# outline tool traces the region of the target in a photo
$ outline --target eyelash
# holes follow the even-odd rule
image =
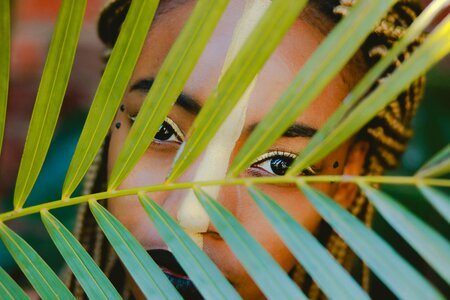
[[[272,151],[263,154],[257,158],[251,166],[253,168],[257,168],[276,176],[283,176],[289,167],[292,162],[297,158],[297,155],[289,152],[281,151]],[[309,166],[298,175],[306,176],[317,175],[319,171],[313,166]],[[274,159],[278,159],[278,166],[281,162],[281,164],[285,169],[283,174],[276,174],[272,164]],[[265,162],[269,162],[269,166],[272,171],[267,170],[263,167]],[[286,160],[290,160],[291,161],[286,164]]]
[[[287,170],[292,162],[299,156],[290,152],[280,151],[276,150],[276,151],[267,152],[258,157],[255,161],[251,166],[251,168],[259,169],[259,170],[264,172],[269,173],[275,176],[280,176],[284,175]],[[184,133],[180,129],[174,121],[168,117],[166,117],[163,124],[161,125],[160,129],[155,136],[154,141],[158,143],[165,143],[172,142],[183,143],[185,139]],[[160,132],[163,125],[166,124],[170,126],[170,130],[174,132],[166,139],[158,139],[157,137]],[[317,175],[318,171],[314,166],[310,166],[305,169],[300,175],[307,176],[313,175]],[[276,174],[273,168],[273,160],[278,159],[275,166],[278,167],[281,165],[283,174]],[[129,115],[128,113],[128,117],[132,123],[136,120],[136,116]],[[268,166],[271,170],[264,169],[264,163],[269,162],[269,166]],[[172,138],[173,134],[178,141],[171,141],[168,139]],[[286,163],[286,160],[290,160],[290,161]],[[171,132],[166,132],[166,134]]]
[[[163,123],[156,134],[154,140],[155,140],[161,143],[166,142],[174,142],[172,141],[171,141],[159,139],[157,137],[161,130],[163,125],[165,124],[169,125],[171,130],[173,131],[172,135],[176,135],[175,136],[178,141],[177,142],[181,144],[185,140],[185,136],[183,132],[173,120],[168,117],[166,117]],[[129,114],[128,113],[128,117],[132,123],[135,121],[136,117],[134,114],[133,116]],[[168,137],[171,138],[171,136]]]

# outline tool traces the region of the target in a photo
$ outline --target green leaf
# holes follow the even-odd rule
[[[297,174],[303,169],[305,165],[311,165],[321,160],[343,142],[347,140],[357,132],[375,116],[380,111],[387,105],[407,86],[430,68],[434,64],[450,52],[450,39],[447,38],[450,34],[450,15],[429,35],[427,40],[398,68],[342,120],[340,120],[334,130],[327,135],[307,158],[301,155],[297,158],[291,166],[287,174]]]
[[[198,188],[194,188],[195,194],[206,211],[222,237],[223,238],[264,294],[270,299],[306,299],[305,295],[299,289],[288,276],[284,270],[280,267],[266,251],[225,208],[203,191]]]
[[[450,197],[442,192],[434,188],[423,185],[419,185],[418,187],[421,192],[427,199],[436,210],[449,224],[450,222]]]
[[[10,17],[10,1],[0,1],[0,154],[1,154],[4,132],[6,120],[6,114],[8,95],[9,82],[10,64],[11,40]]]
[[[100,82],[71,162],[63,185],[62,198],[69,197],[80,183],[100,148],[112,122],[124,94],[129,81],[140,53],[159,2],[159,0],[134,0],[131,4],[124,22],[121,27],[120,33],[110,57],[104,73]]]
[[[129,173],[145,152],[152,141],[154,136],[172,107],[174,102],[181,93],[184,86],[206,45],[227,5],[230,0],[200,0],[196,5],[193,12],[166,58],[147,96],[119,154],[110,176],[108,190],[116,188]]]
[[[165,275],[139,243],[123,225],[109,212],[94,200],[90,200],[89,205],[92,212],[98,224],[108,239],[110,243],[120,258],[130,274],[145,296],[150,299],[182,299],[176,290]]]
[[[24,300],[29,299],[29,298],[14,280],[5,272],[3,268],[0,267],[0,294],[2,297],[2,299],[19,300]]]
[[[65,261],[71,269],[86,293],[87,296],[92,299],[122,299],[111,283],[78,241],[57,219],[46,210],[41,210],[41,216],[42,220],[53,241],[62,255]]]
[[[30,123],[23,154],[19,169],[14,195],[14,205],[15,209],[21,208],[25,202],[35,183],[45,159],[56,125],[62,103],[69,79],[81,28],[86,4],[86,0],[63,0],[61,6],[44,69],[37,96]]]
[[[426,177],[437,177],[446,174],[450,172],[450,144],[440,151],[427,162],[416,174],[417,176]]]
[[[183,230],[172,218],[171,216],[160,207],[151,199],[143,193],[139,195],[139,200],[163,239],[171,250],[179,263],[187,273],[201,293],[206,299],[242,299],[216,266],[208,257],[191,239]]]
[[[75,299],[66,287],[57,276],[36,252],[33,248],[32,248],[19,236],[10,229],[4,224],[0,222],[0,237],[10,253],[18,265],[42,299]]]
[[[450,284],[450,244],[439,234],[433,229],[406,209],[404,206],[396,202],[393,198],[386,194],[369,186],[368,184],[361,182],[359,185],[363,191],[374,205],[377,210],[383,217],[396,231],[400,235],[421,255],[448,284]]]
[[[294,163],[288,171],[286,175],[291,175],[298,174],[298,170],[302,170],[309,166],[311,158],[321,149],[320,145],[330,134],[333,130],[345,116],[358,102],[364,95],[381,76],[389,66],[401,53],[407,46],[417,38],[434,19],[437,14],[450,3],[450,0],[437,0],[432,2],[426,8],[411,25],[401,39],[394,44],[394,45],[379,62],[370,69],[363,78],[352,90],[342,102],[340,106],[314,136],[301,153],[301,156]]]
[[[307,196],[318,212],[345,241],[353,250],[371,269],[384,284],[398,297],[402,299],[443,299],[443,297],[434,287],[429,284],[423,276],[419,273],[392,249],[393,248],[354,216],[338,205],[333,199],[303,183],[299,182],[299,186],[305,195]]]
[[[368,296],[349,274],[345,270],[330,254],[320,243],[317,239],[299,224],[271,198],[253,186],[249,186],[248,191],[269,221],[291,252],[328,297],[338,299],[370,299]]]
[[[240,150],[231,165],[228,174],[230,176],[236,176],[256,159],[259,155],[265,151],[294,123],[296,119],[316,98],[326,86],[336,75],[359,48],[361,44],[370,33],[379,20],[395,1],[378,1],[366,0],[357,2],[348,16],[338,23],[307,62],[291,84],[278,100],[275,105],[255,129]]]
[[[275,0],[268,9],[257,26],[248,38],[224,74],[217,87],[212,93],[207,100],[199,115],[195,120],[188,135],[190,137],[186,142],[168,177],[167,181],[173,181],[186,170],[186,169],[198,156],[203,151],[232,110],[269,57],[297,17],[302,9],[306,4],[306,0]]]

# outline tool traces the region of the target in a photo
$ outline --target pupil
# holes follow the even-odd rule
[[[272,170],[274,174],[282,176],[283,174],[284,176],[286,172],[290,165],[292,164],[293,160],[292,158],[286,157],[280,158],[282,157],[280,157],[272,159],[270,165]]]
[[[174,130],[173,129],[168,123],[164,121],[162,125],[160,127],[156,135],[155,134],[155,139],[157,139],[163,141],[167,140],[174,134]]]

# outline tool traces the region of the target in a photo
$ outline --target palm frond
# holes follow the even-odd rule
[[[217,228],[220,234],[230,247],[236,256],[247,270],[261,290],[268,298],[275,299],[306,299],[306,297],[299,289],[283,270],[264,249],[230,213],[214,199],[199,188],[194,188],[194,192],[210,217],[212,222]]]
[[[62,4],[47,58],[31,119],[28,133],[15,187],[14,198],[14,205],[15,209],[22,208],[38,176],[45,159],[56,125],[62,103],[69,79],[75,55],[76,48],[81,29],[82,21],[86,4],[86,0],[64,0]]]
[[[1,155],[6,119],[6,113],[8,94],[9,83],[11,42],[10,15],[10,1],[2,1],[0,4],[0,61],[0,153]]]
[[[90,208],[99,225],[118,255],[145,296],[152,299],[182,299],[178,293],[163,273],[138,242],[120,222],[109,212],[95,201],[92,199],[89,203]]]
[[[96,93],[70,165],[63,185],[62,198],[70,197],[70,196],[82,180],[89,167],[92,163],[108,131],[122,98],[146,37],[149,28],[154,16],[159,1],[149,1],[139,0],[132,3],[123,25],[115,46],[112,52]]]
[[[273,199],[256,187],[260,184],[297,184],[321,216],[343,239],[395,296],[410,299],[443,299],[444,295],[418,270],[380,236],[330,198],[309,184],[325,182],[347,182],[357,184],[380,214],[446,283],[450,285],[450,246],[448,240],[385,192],[376,191],[370,184],[385,184],[417,187],[439,214],[450,224],[450,197],[441,189],[450,188],[450,179],[437,177],[448,174],[450,163],[450,146],[445,147],[413,176],[354,176],[328,175],[301,177],[292,176],[320,159],[357,132],[407,86],[450,52],[450,16],[446,17],[413,54],[372,92],[365,95],[372,85],[399,54],[413,41],[418,38],[438,13],[450,4],[449,0],[436,0],[421,14],[397,43],[367,74],[347,97],[342,105],[315,136],[284,177],[237,177],[261,152],[265,151],[308,106],[354,54],[379,20],[396,1],[360,0],[322,43],[278,101],[274,108],[255,129],[230,166],[227,177],[185,182],[175,182],[209,144],[240,101],[307,2],[303,0],[274,0],[246,39],[234,50],[221,78],[193,125],[186,144],[177,156],[167,182],[157,185],[116,190],[140,159],[190,76],[228,4],[228,0],[199,0],[185,26],[166,58],[141,109],[113,168],[106,191],[71,198],[102,145],[125,92],[154,16],[159,1],[133,0],[98,88],[64,182],[61,199],[54,201],[22,208],[40,172],[55,128],[71,69],[83,17],[85,1],[63,0],[35,105],[17,181],[14,202],[14,210],[0,213],[0,238],[34,288],[43,299],[73,299],[72,295],[53,271],[31,246],[3,222],[39,213],[50,236],[87,295],[92,298],[121,298],[108,278],[75,238],[49,210],[80,204],[88,205],[97,223],[126,269],[146,297],[153,299],[181,299],[180,295],[152,258],[120,221],[96,201],[124,196],[135,196],[180,264],[206,299],[237,299],[241,297],[215,264],[191,239],[189,233],[146,193],[185,189],[194,194],[226,243],[268,299],[306,299],[306,295],[230,211],[207,193],[208,187],[245,185],[251,197],[293,255],[328,297],[366,299],[370,298],[362,287],[327,251],[324,246]],[[9,1],[0,1],[0,150],[2,141],[8,90],[10,55]],[[8,299],[26,299],[24,292],[4,270],[0,268],[0,294]]]
[[[49,234],[60,252],[69,266],[76,276],[87,295],[93,299],[122,299],[110,282],[81,245],[71,233],[65,228],[63,224],[46,210],[42,210],[41,213],[42,220]]]
[[[0,222],[0,237],[14,259],[42,299],[53,299],[58,298],[75,299],[66,287],[46,263],[28,243],[10,229],[4,224]]]
[[[359,220],[341,207],[326,195],[319,191],[312,188],[299,180],[299,187],[302,191],[309,199],[319,213],[343,238],[354,251],[371,269],[385,285],[389,287],[392,292],[400,298],[415,299],[444,299],[444,297],[416,270],[392,249],[392,247],[369,229]]]
[[[227,5],[228,0],[212,1],[199,1],[184,29],[171,49],[144,103],[128,136],[112,170],[108,185],[108,190],[115,189],[128,174],[141,157],[150,144],[154,136],[167,115],[184,86],[206,45]]]

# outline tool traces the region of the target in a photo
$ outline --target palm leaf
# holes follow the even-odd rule
[[[388,195],[371,187],[365,183],[359,183],[362,190],[368,197],[380,213],[388,222],[434,269],[449,285],[450,283],[450,262],[448,259],[448,253],[450,253],[450,245],[448,241],[425,223],[410,212]]]
[[[21,300],[25,300],[30,298],[27,296],[15,281],[5,272],[3,268],[0,267],[0,296],[1,294],[4,299],[14,300],[16,299]]]
[[[190,138],[186,142],[182,150],[179,154],[169,175],[166,181],[170,182],[174,180],[185,171],[188,166],[192,163],[205,148],[216,132],[240,99],[252,81],[281,40],[301,10],[307,2],[303,0],[279,0],[273,2],[230,65],[221,79],[216,89],[212,93],[207,100],[199,115],[193,123],[189,134]]]
[[[180,264],[199,289],[203,296],[207,299],[241,299],[233,288],[207,256],[198,247],[175,221],[160,207],[145,194],[140,194],[139,198],[142,205],[153,222],[164,240],[172,251]]]
[[[442,192],[436,189],[427,186],[422,184],[423,185],[419,185],[419,188],[421,192],[436,209],[446,220],[449,224],[450,222],[450,197]]]
[[[57,276],[37,253],[27,243],[4,224],[0,222],[0,237],[10,253],[13,257],[38,294],[44,299],[75,299]]]
[[[253,186],[249,186],[248,190],[257,204],[293,254],[301,264],[329,297],[339,299],[370,299],[367,295],[348,273],[342,268],[313,236],[290,216],[271,198]]]
[[[310,157],[315,155],[315,153],[321,149],[319,146],[330,134],[333,130],[345,116],[358,102],[389,66],[407,46],[421,35],[423,31],[433,20],[440,11],[450,3],[450,0],[438,0],[431,3],[418,17],[413,23],[400,40],[395,43],[391,50],[387,52],[385,56],[373,67],[368,72],[358,84],[353,89],[351,93],[343,100],[342,104],[314,136],[303,151],[300,158],[294,163],[295,169],[292,167],[288,174],[295,174],[296,170],[301,170],[308,166]]]
[[[1,1],[0,4],[0,155],[2,148],[3,138],[6,120],[6,113],[8,94],[9,81],[10,63],[10,54],[11,40],[10,36],[11,32],[10,27],[10,1]]]
[[[373,28],[378,20],[390,7],[394,1],[373,1],[367,0],[358,2],[352,10],[350,14],[339,23],[321,44],[271,110],[264,119],[255,129],[237,155],[230,168],[229,175],[236,176],[262,153],[268,149],[274,142],[283,133],[320,93],[325,86],[330,82],[357,50]],[[330,52],[330,48],[335,50]],[[350,39],[354,42],[349,43]]]
[[[22,207],[26,200],[38,176],[45,159],[56,125],[59,113],[69,79],[81,28],[86,2],[86,0],[63,0],[61,6],[55,30],[50,46],[31,119],[28,133],[22,158],[19,169],[14,196],[14,207],[17,209]]]
[[[450,171],[450,144],[449,144],[432,158],[417,172],[417,176],[430,177],[435,177],[446,174]]]
[[[155,0],[148,1],[144,0],[137,0],[132,2],[126,18],[123,24],[118,38],[110,57],[104,73],[100,82],[75,151],[64,182],[62,194],[62,198],[69,197],[81,181],[95,157],[102,144],[117,110],[126,88],[146,37],[149,28],[152,21],[159,1]]]
[[[107,191],[69,198],[84,176],[100,148],[124,94],[156,10],[159,1],[133,0],[114,49],[98,88],[65,179],[61,199],[21,209],[39,174],[53,134],[70,72],[84,9],[85,1],[64,0],[55,30],[35,106],[17,182],[14,201],[15,210],[0,214],[0,237],[27,278],[43,299],[74,298],[49,267],[29,245],[1,222],[40,212],[47,230],[88,296],[92,298],[119,298],[109,280],[75,238],[48,210],[89,202],[91,212],[130,275],[147,298],[156,299],[182,299],[161,270],[127,229],[105,208],[95,201],[123,196],[137,196],[159,233],[205,298],[218,299],[240,297],[216,266],[195,244],[179,224],[144,193],[149,192],[166,192],[191,188],[224,240],[268,299],[303,299],[307,298],[286,273],[230,212],[205,192],[206,188],[230,185],[245,185],[254,200],[285,244],[324,293],[331,298],[347,298],[367,299],[368,295],[319,242],[271,198],[253,186],[257,184],[297,183],[319,213],[369,267],[376,276],[399,298],[418,299],[442,299],[443,295],[421,274],[377,234],[327,196],[306,184],[318,182],[351,182],[359,184],[379,212],[393,227],[429,264],[433,270],[449,283],[449,242],[391,197],[370,187],[370,183],[396,184],[416,186],[449,224],[450,198],[441,188],[450,187],[450,179],[436,178],[449,172],[449,145],[421,168],[415,176],[404,177],[384,176],[312,176],[300,178],[292,176],[307,166],[321,159],[342,142],[355,133],[409,84],[450,51],[450,16],[446,17],[409,59],[369,95],[365,95],[374,82],[408,44],[416,39],[439,12],[449,4],[450,0],[435,0],[419,17],[393,48],[360,82],[347,97],[342,105],[313,139],[284,177],[235,177],[279,137],[319,94],[324,87],[343,67],[394,1],[359,1],[323,42],[273,108],[240,150],[229,170],[228,178],[195,178],[199,181],[175,182],[209,144],[223,125],[234,118],[233,111],[245,101],[258,73],[307,2],[303,0],[274,0],[250,35],[239,31],[235,36],[242,38],[238,46],[229,50],[222,77],[194,123],[185,146],[179,153],[166,183],[152,186],[115,190],[140,159],[188,79],[228,2],[200,0],[162,66],[125,143],[111,174]],[[9,76],[10,34],[9,1],[0,1],[0,150],[3,135]],[[15,282],[0,268],[0,297],[15,299],[28,298]]]
[[[98,203],[94,201],[90,201],[89,206],[96,220],[125,266],[126,266],[130,274],[145,296],[152,299],[182,299],[174,288],[155,262],[150,257],[138,242],[116,218]]]
[[[141,108],[136,120],[129,133],[122,149],[117,159],[109,180],[108,190],[114,189],[124,179],[139,160],[150,144],[154,136],[175,102],[207,43],[228,3],[228,0],[212,1],[204,0],[198,2],[191,16],[170,52],[165,60],[153,85]]]
[[[413,268],[400,256],[383,240],[377,235],[371,231],[355,217],[335,203],[331,198],[305,184],[300,181],[298,186],[309,199],[319,213],[348,244],[353,250],[371,269],[378,277],[397,297],[407,299],[443,299],[444,297],[432,286]]]
[[[261,290],[269,299],[307,299],[281,268],[271,257],[231,214],[207,194],[198,188],[194,188],[194,192],[210,217],[212,222],[217,228],[220,234],[230,247],[236,256],[247,270]]]
[[[314,158],[307,161],[300,155],[292,165],[288,173],[293,174],[299,173],[303,169],[305,165],[311,165],[319,161],[332,151],[345,140],[352,136],[366,124],[381,110],[393,100],[406,86],[428,70],[433,65],[450,52],[450,40],[443,37],[450,36],[450,15],[441,22],[440,26],[433,31],[428,38],[411,56],[407,61],[403,64],[356,107],[351,112],[345,119],[340,120],[339,124],[314,150]]]
[[[121,299],[121,298],[115,289],[93,260],[87,253],[81,245],[71,233],[52,215],[47,211],[43,210],[41,213],[42,220],[53,241],[78,280],[86,293],[91,299]]]

